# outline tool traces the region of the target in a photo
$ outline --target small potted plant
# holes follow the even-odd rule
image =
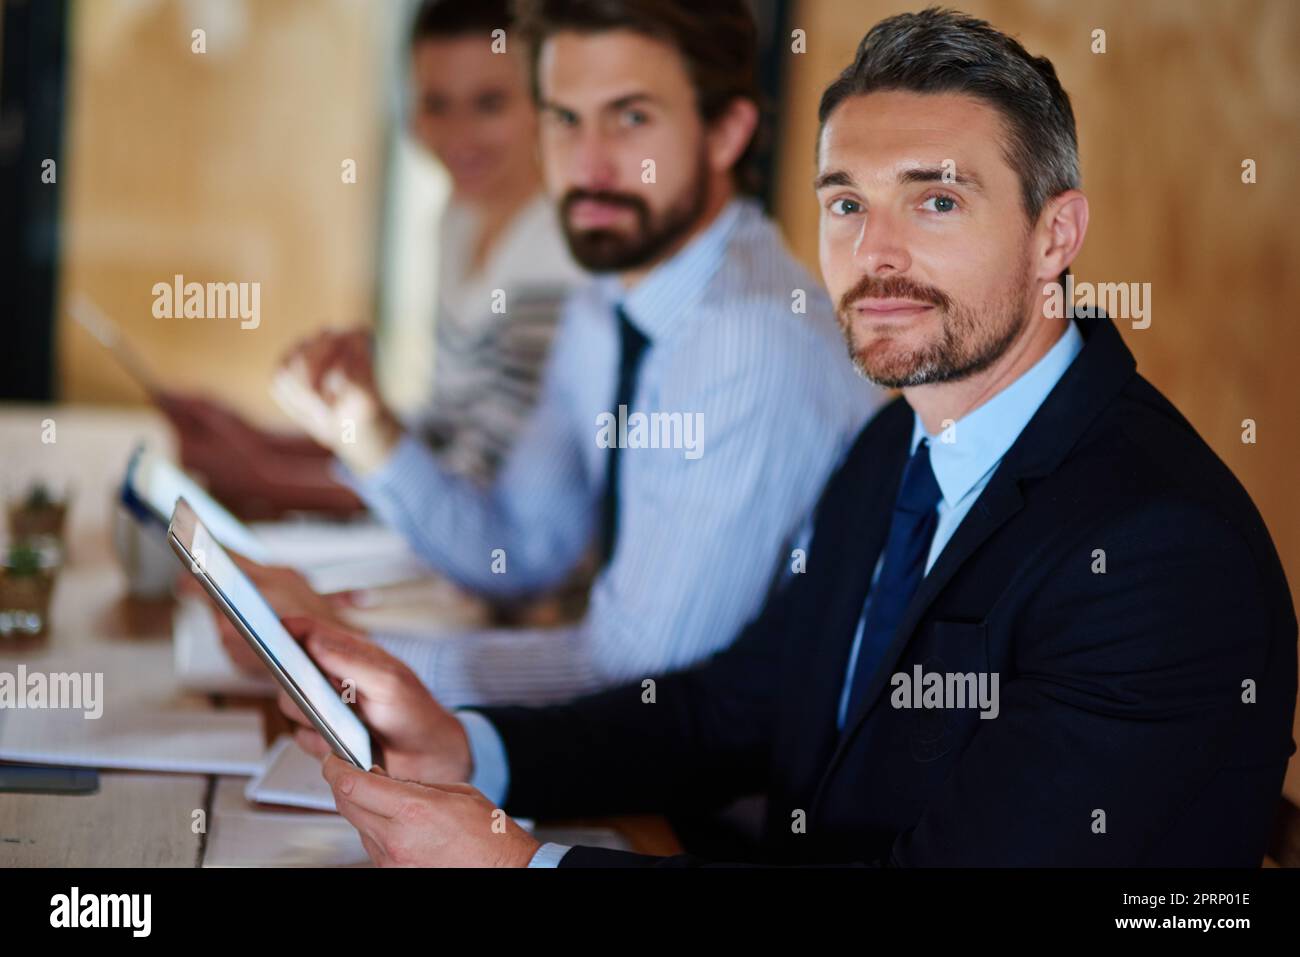
[[[67,500],[54,497],[46,483],[38,482],[33,484],[23,499],[9,505],[9,523],[11,540],[17,542],[45,538],[55,541],[60,541],[67,510]]]
[[[0,565],[0,634],[43,634],[47,627],[55,577],[55,567],[46,555],[33,544],[20,542],[11,546]]]

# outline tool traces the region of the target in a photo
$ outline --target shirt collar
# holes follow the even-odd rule
[[[945,502],[949,508],[956,507],[997,465],[1081,350],[1084,340],[1072,319],[1065,332],[1046,354],[1020,377],[989,400],[956,422],[951,429],[934,436],[927,434],[919,416],[914,413],[914,426],[910,449],[914,453],[922,437],[929,440],[931,464]],[[944,442],[945,433],[951,435],[951,441]]]
[[[746,198],[737,198],[730,201],[706,228],[669,259],[658,265],[631,291],[627,291],[616,275],[601,276],[605,298],[612,304],[621,303],[631,322],[652,341],[669,335],[677,324],[690,318],[696,311],[692,307],[707,287],[722,263],[735,230],[741,221],[762,213],[756,201]]]

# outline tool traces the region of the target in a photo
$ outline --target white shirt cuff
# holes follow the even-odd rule
[[[558,867],[561,860],[571,848],[569,846],[553,843],[545,843],[538,848],[528,865],[529,868],[551,868]]]

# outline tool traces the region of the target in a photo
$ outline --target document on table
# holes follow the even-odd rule
[[[158,771],[252,775],[260,769],[264,752],[261,714],[249,709],[216,709],[202,697],[183,692],[174,673],[170,644],[116,642],[54,653],[0,656],[0,759],[74,766]]]

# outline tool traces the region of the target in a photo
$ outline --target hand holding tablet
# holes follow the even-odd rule
[[[322,759],[330,752],[364,770],[381,760],[392,777],[434,784],[467,782],[473,767],[467,737],[462,722],[441,706],[410,668],[380,647],[347,630],[307,618],[281,621],[272,607],[206,529],[183,497],[175,506],[168,537],[174,551],[279,682],[300,713],[285,713],[299,723],[307,723],[320,735],[295,736],[302,748]],[[355,682],[356,702],[365,722],[344,701],[330,677]],[[298,638],[312,651],[309,657]]]
[[[375,763],[369,731],[353,711],[344,702],[340,694],[283,625],[275,612],[199,519],[183,497],[176,504],[168,530],[169,543],[183,563],[271,671],[287,693],[337,755],[365,771]]]

